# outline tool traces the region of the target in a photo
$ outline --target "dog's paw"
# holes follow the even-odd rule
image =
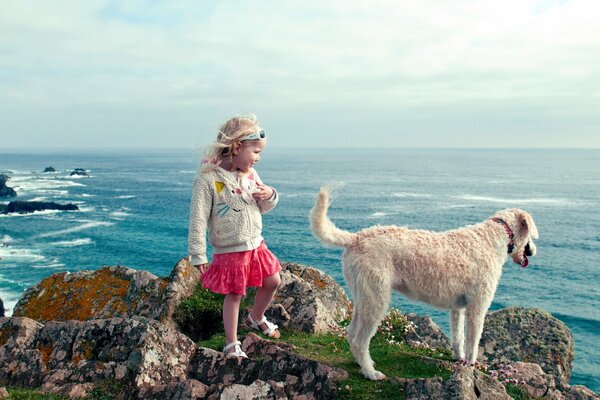
[[[364,371],[363,372],[364,376],[369,379],[372,380],[382,380],[386,379],[386,375],[379,371],[375,370],[371,371],[368,372]]]

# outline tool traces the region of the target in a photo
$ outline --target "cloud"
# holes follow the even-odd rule
[[[0,102],[13,125],[26,110],[48,121],[54,113],[79,121],[75,124],[82,128],[94,122],[103,126],[105,117],[122,118],[120,129],[136,130],[136,120],[122,115],[121,110],[156,121],[174,115],[192,125],[193,112],[221,118],[237,111],[268,110],[277,121],[301,111],[321,121],[329,115],[356,113],[357,108],[369,111],[361,116],[368,121],[390,121],[395,113],[406,114],[414,109],[465,114],[463,106],[476,107],[486,101],[505,110],[512,104],[541,108],[545,103],[587,106],[598,101],[600,66],[600,28],[595,21],[597,4],[590,0],[561,2],[548,0],[424,2],[407,1],[357,1],[349,2],[293,1],[284,2],[250,1],[169,2],[165,1],[67,1],[45,2],[23,1],[4,4],[0,19],[0,52]],[[86,118],[72,116],[79,110],[89,114]],[[587,118],[581,113],[574,118]]]

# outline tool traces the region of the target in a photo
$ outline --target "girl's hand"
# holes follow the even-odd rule
[[[195,265],[195,267],[199,270],[201,274],[205,273],[208,267],[208,263],[204,263],[206,264]]]
[[[257,183],[257,191],[252,194],[253,198],[257,201],[260,201],[269,199],[273,196],[274,192],[273,188],[262,183]]]

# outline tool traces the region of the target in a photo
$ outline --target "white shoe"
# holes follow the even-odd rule
[[[223,349],[223,353],[225,353],[227,358],[228,357],[235,357],[248,358],[247,354],[243,351],[242,350],[240,346],[242,342],[238,341],[234,341],[234,342],[227,344]]]

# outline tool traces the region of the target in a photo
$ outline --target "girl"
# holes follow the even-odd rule
[[[266,133],[259,125],[256,116],[252,114],[231,118],[222,125],[215,141],[207,150],[206,156],[194,182],[191,204],[188,244],[192,264],[200,269],[202,286],[214,292],[224,294],[223,319],[227,341],[222,351],[229,356],[248,357],[241,349],[237,336],[239,306],[248,286],[259,286],[253,307],[247,319],[250,328],[261,331],[272,339],[280,337],[278,327],[264,318],[264,313],[271,302],[281,281],[279,274],[281,267],[277,258],[266,246],[261,235],[262,227],[261,215],[273,209],[279,200],[275,189],[262,183],[253,167],[260,159],[260,155],[266,144]],[[209,268],[206,255],[206,230],[215,255]]]

